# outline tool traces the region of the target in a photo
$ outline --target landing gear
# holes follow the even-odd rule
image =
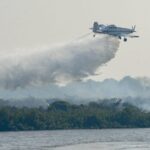
[[[124,38],[124,42],[128,41],[127,40],[127,38]]]
[[[97,36],[95,35],[94,33],[93,37]]]
[[[120,39],[121,39],[121,36],[117,37]]]

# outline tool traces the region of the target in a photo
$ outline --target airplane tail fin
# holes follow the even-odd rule
[[[93,32],[96,32],[99,28],[99,26],[98,22],[94,22],[93,25]]]

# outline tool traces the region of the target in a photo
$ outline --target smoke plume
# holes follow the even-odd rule
[[[23,88],[29,86],[41,85],[49,83],[66,83],[74,81],[80,80],[91,75],[94,75],[96,70],[101,66],[109,61],[114,57],[117,50],[119,46],[119,40],[115,38],[108,36],[99,36],[94,38],[90,37],[85,38],[70,42],[66,44],[57,45],[57,46],[44,49],[40,49],[32,50],[29,52],[19,50],[13,54],[1,55],[0,58],[0,87],[7,89],[15,89],[19,87]]]

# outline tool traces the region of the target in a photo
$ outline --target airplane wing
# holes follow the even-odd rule
[[[134,35],[126,34],[118,33],[114,34],[116,33],[110,34],[109,33],[107,34],[117,37],[115,36],[120,37],[122,37],[127,38],[125,37],[135,38],[139,38],[139,36],[138,35]]]
[[[111,36],[118,37],[121,39],[121,37],[126,38],[130,37],[131,38],[138,38],[139,36],[138,35],[134,35],[122,33],[120,32],[121,33],[115,32],[112,33],[108,32],[103,32],[100,30],[98,30],[97,33],[102,34],[106,34]]]
[[[136,35],[131,35],[128,37],[133,38],[138,38],[140,36]]]

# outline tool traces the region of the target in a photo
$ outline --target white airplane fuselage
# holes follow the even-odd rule
[[[132,36],[134,35],[128,36],[134,32],[136,32],[135,29],[135,27],[132,27],[132,29],[120,27],[118,27],[115,25],[107,25],[99,24],[96,22],[94,22],[93,27],[94,28],[91,28],[94,33],[97,34],[97,33],[106,34],[117,37],[120,39],[122,38],[120,37],[124,37],[124,41],[127,41],[127,37],[140,37],[138,36]]]

